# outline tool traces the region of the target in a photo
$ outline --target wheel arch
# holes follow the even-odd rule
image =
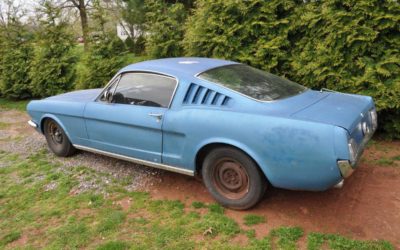
[[[219,140],[212,140],[202,144],[202,146],[198,148],[196,152],[195,163],[194,161],[195,169],[195,175],[200,176],[201,176],[201,171],[204,160],[208,153],[212,151],[214,149],[220,147],[231,147],[236,149],[242,152],[247,155],[250,159],[252,159],[259,168],[264,175],[265,179],[269,182],[269,180],[266,172],[264,168],[259,164],[260,160],[256,155],[255,153],[251,151],[248,147],[240,143],[234,142],[235,141]]]
[[[58,117],[53,114],[45,114],[41,117],[40,122],[40,129],[43,134],[44,134],[44,124],[47,119],[51,119],[55,121],[59,125],[60,125],[63,130],[67,136],[70,141],[71,141],[71,139],[70,135],[68,131],[62,122]]]

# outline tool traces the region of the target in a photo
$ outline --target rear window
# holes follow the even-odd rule
[[[281,99],[296,95],[303,92],[308,88],[291,81],[261,70],[242,64],[234,64],[211,69],[200,74],[198,77],[202,79],[217,83],[255,99],[262,101],[269,101]]]

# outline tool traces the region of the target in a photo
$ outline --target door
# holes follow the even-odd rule
[[[174,93],[177,83],[175,78],[157,74],[137,72],[131,72],[122,74],[119,80],[109,86],[107,90],[111,95],[108,101],[103,97],[97,99],[99,100],[87,104],[84,114],[90,146],[96,149],[158,163],[161,163],[162,147],[162,127],[163,117],[168,109]]]

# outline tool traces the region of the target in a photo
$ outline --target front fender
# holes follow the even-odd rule
[[[61,127],[66,134],[69,140],[71,141],[71,137],[69,131],[61,120],[56,115],[47,113],[45,114],[43,114],[40,119],[39,127],[42,133],[44,134],[44,121],[49,118],[57,122]]]

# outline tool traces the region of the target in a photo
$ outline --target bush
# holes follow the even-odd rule
[[[390,136],[400,138],[400,35],[398,31],[400,18],[400,3],[392,1],[366,0],[362,1],[336,1],[313,2],[303,6],[299,11],[304,14],[300,15],[295,25],[294,44],[292,52],[291,64],[292,68],[291,78],[310,87],[319,88],[324,87],[340,91],[368,95],[373,97],[380,115],[381,126]]]
[[[7,30],[1,30],[0,37],[0,51],[1,55],[0,60],[0,92],[2,96],[14,99],[26,99],[31,97],[31,93],[30,84],[31,80],[28,73],[31,67],[31,62],[33,55],[33,51],[32,40],[29,33],[27,32],[25,27],[17,21],[13,20],[9,24]]]
[[[390,136],[400,138],[400,34],[398,30],[400,18],[400,4],[396,1],[363,0],[359,1],[319,1],[273,0],[269,1],[253,0],[246,1],[224,0],[199,0],[194,14],[187,23],[184,44],[186,55],[214,57],[240,61],[289,78],[309,87],[317,89],[324,88],[373,96],[380,115],[381,126]]]
[[[156,58],[183,56],[183,48],[182,41],[184,34],[184,24],[186,19],[187,13],[183,4],[179,3],[169,4],[161,0],[148,0],[147,20],[149,25],[148,30],[148,35],[146,43],[146,48],[149,55]]]
[[[103,87],[118,71],[124,64],[124,57],[122,56],[125,51],[125,46],[123,42],[116,35],[110,34],[103,34],[91,42],[88,53],[85,56],[83,63],[85,68],[80,77],[78,88],[96,88]]]
[[[135,39],[128,37],[125,41],[125,45],[128,49],[128,50],[136,55],[143,55],[145,51],[145,40],[143,36],[140,36]]]
[[[284,69],[284,65],[288,62],[290,55],[290,44],[288,38],[288,34],[290,30],[290,24],[294,18],[295,8],[299,6],[298,1],[288,0],[283,1],[277,0],[269,1],[253,0],[249,1],[221,0],[214,1],[208,0],[203,0],[198,2],[197,8],[193,16],[190,17],[187,26],[184,43],[186,54],[193,56],[201,56],[228,59],[247,63],[259,68],[281,74]]]
[[[36,53],[32,63],[33,67],[30,73],[32,80],[32,92],[35,97],[44,97],[63,93],[73,89],[76,76],[76,63],[77,59],[74,55],[73,51],[74,45],[74,40],[72,35],[67,32],[67,23],[61,20],[60,9],[58,9],[46,2],[43,7],[43,11],[45,16],[43,20],[41,20],[41,29],[38,33]]]

